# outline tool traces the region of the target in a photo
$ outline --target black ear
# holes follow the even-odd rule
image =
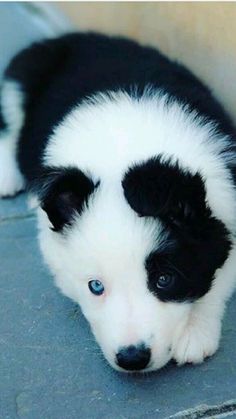
[[[125,197],[132,209],[137,212],[140,216],[146,216],[159,217],[174,223],[178,225],[191,219],[192,220],[196,215],[200,216],[207,212],[205,201],[205,191],[204,184],[199,174],[193,175],[186,171],[180,168],[178,164],[173,164],[169,161],[165,161],[159,156],[140,164],[136,164],[127,171],[122,182]]]
[[[80,214],[82,211],[89,197],[100,183],[94,184],[92,180],[81,171],[78,168],[48,168],[40,179],[41,184],[39,188],[40,192],[39,197],[42,209],[46,212],[53,226],[53,231],[61,231],[65,225],[69,225],[72,223],[74,214],[76,213]]]

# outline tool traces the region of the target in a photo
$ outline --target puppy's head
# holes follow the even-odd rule
[[[213,216],[207,204],[204,183],[199,173],[193,174],[182,169],[175,163],[165,160],[161,156],[157,156],[129,167],[119,180],[110,182],[102,179],[94,179],[90,174],[71,167],[64,169],[49,169],[42,180],[40,220],[41,225],[40,240],[42,250],[62,292],[79,303],[106,358],[113,367],[125,371],[143,370],[148,371],[160,368],[172,358],[175,342],[186,323],[191,304],[210,290],[216,271],[225,263],[230,247],[227,230],[222,223]]]

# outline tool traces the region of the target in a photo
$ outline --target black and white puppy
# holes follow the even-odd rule
[[[218,349],[225,303],[234,289],[236,274],[235,232],[236,228],[236,203],[235,132],[231,121],[206,87],[182,66],[171,61],[154,49],[143,47],[132,41],[93,34],[71,34],[33,45],[15,57],[6,71],[1,90],[0,137],[0,193],[1,197],[13,195],[27,186],[38,204],[39,239],[44,257],[55,277],[56,283],[63,293],[79,303],[107,360],[114,368],[124,371],[150,371],[160,368],[173,358],[180,364],[188,362],[198,363]]]

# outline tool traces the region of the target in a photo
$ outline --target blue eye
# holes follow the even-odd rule
[[[104,292],[104,287],[101,281],[97,280],[91,280],[90,282],[89,280],[88,286],[91,292],[95,295],[99,296],[103,294]]]

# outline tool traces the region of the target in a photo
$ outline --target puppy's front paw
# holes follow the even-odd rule
[[[24,189],[24,180],[22,175],[19,169],[15,158],[14,151],[10,145],[13,140],[9,138],[0,138],[0,198],[13,196],[17,193]]]
[[[173,357],[177,362],[179,366],[185,363],[195,363],[193,364],[201,363],[205,358],[210,356],[214,354],[218,348],[219,344],[220,336],[220,331],[221,327],[220,323],[211,324],[206,321],[201,321],[196,318],[189,322],[180,336],[179,336],[173,349]]]
[[[17,168],[11,168],[8,173],[2,173],[0,168],[0,198],[6,197],[10,197],[16,195],[16,194],[24,189],[24,181],[23,177]]]

